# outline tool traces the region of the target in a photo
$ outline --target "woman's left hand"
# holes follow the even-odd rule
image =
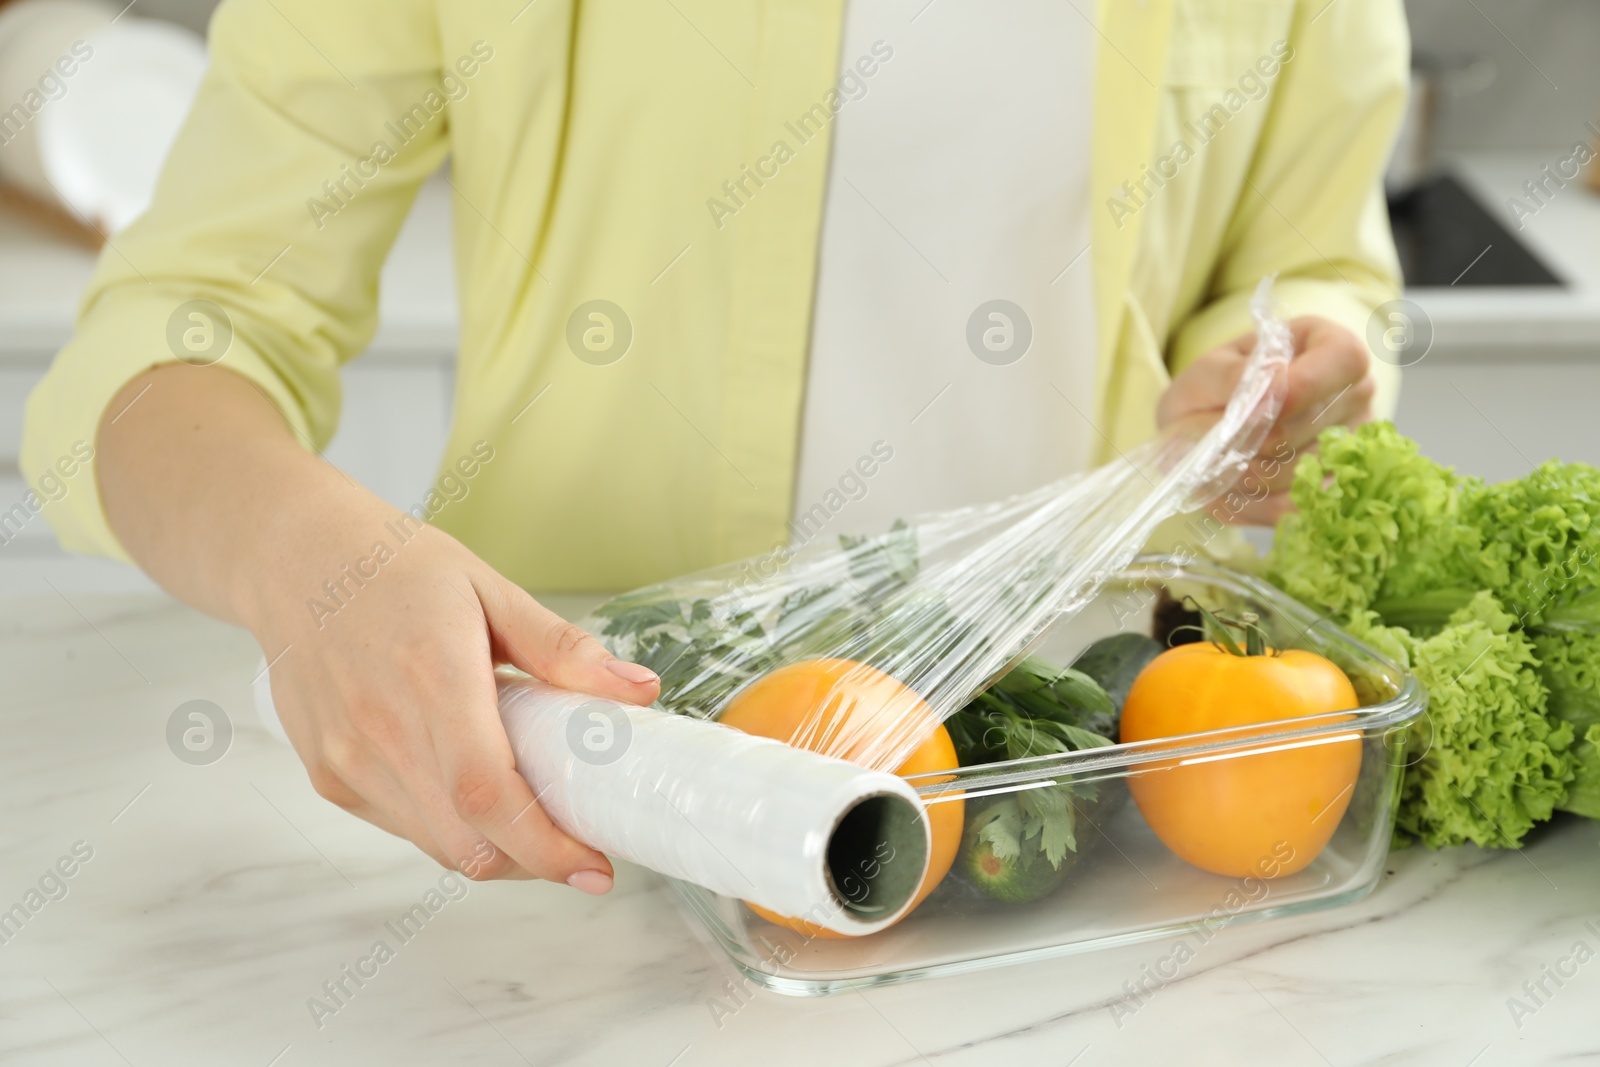
[[[1371,356],[1364,342],[1347,328],[1321,317],[1303,316],[1291,320],[1295,356],[1289,367],[1284,407],[1240,485],[1247,503],[1230,518],[1238,524],[1271,525],[1292,506],[1287,493],[1298,457],[1314,447],[1319,432],[1333,425],[1355,426],[1371,420],[1376,383],[1370,368]],[[1202,355],[1175,377],[1157,404],[1158,425],[1163,428],[1179,421],[1222,411],[1233,392],[1256,341],[1253,332]]]

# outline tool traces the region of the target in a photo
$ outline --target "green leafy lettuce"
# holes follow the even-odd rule
[[[1570,727],[1575,739],[1570,755],[1574,776],[1565,796],[1557,807],[1589,818],[1600,819],[1600,643],[1592,634],[1567,632],[1536,636],[1534,640],[1535,651],[1542,665],[1541,673],[1548,692],[1548,710],[1552,719]]]
[[[1520,480],[1490,487],[1432,462],[1387,422],[1333,429],[1321,435],[1320,454],[1303,457],[1291,493],[1299,512],[1280,521],[1267,565],[1268,576],[1297,598],[1328,613],[1358,637],[1412,670],[1429,691],[1429,712],[1410,729],[1397,822],[1399,834],[1438,847],[1466,842],[1511,848],[1558,807],[1600,817],[1600,492],[1600,471],[1582,465],[1550,463]]]
[[[1594,621],[1594,600],[1584,596],[1600,586],[1600,470],[1583,464],[1566,464],[1550,461],[1526,477],[1499,485],[1479,488],[1468,499],[1465,510],[1468,520],[1482,533],[1482,546],[1477,563],[1479,585],[1493,591],[1524,626]]]
[[[1318,453],[1302,456],[1290,491],[1297,510],[1278,523],[1269,569],[1272,579],[1290,595],[1342,618],[1381,599],[1474,586],[1473,559],[1480,547],[1476,530],[1461,519],[1462,492],[1475,484],[1419,454],[1416,445],[1385,422],[1373,422],[1353,431],[1339,426],[1322,434]]]
[[[1429,692],[1429,709],[1410,729],[1405,750],[1406,765],[1396,830],[1435,848],[1469,842],[1513,848],[1537,822],[1548,820],[1574,775],[1564,754],[1572,742],[1572,726],[1552,723],[1545,713],[1546,697],[1531,640],[1512,628],[1516,620],[1487,592],[1480,592],[1435,635],[1418,640],[1402,628],[1383,626],[1370,611],[1359,613],[1349,624],[1352,634],[1390,654],[1411,669]]]

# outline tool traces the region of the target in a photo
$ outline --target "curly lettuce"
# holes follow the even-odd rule
[[[1455,606],[1465,601],[1469,589],[1477,588],[1473,562],[1481,547],[1478,532],[1461,514],[1461,495],[1478,484],[1420,455],[1416,445],[1387,422],[1373,422],[1353,430],[1338,426],[1321,434],[1318,453],[1302,456],[1290,491],[1297,510],[1279,521],[1268,566],[1269,576],[1291,596],[1344,618],[1381,600],[1459,590]]]
[[[1534,637],[1534,647],[1541,664],[1541,672],[1548,694],[1548,711],[1552,719],[1570,726],[1575,738],[1569,754],[1574,776],[1557,808],[1590,818],[1600,819],[1600,643],[1593,635],[1578,633],[1556,633]]]
[[[1397,818],[1397,831],[1435,848],[1471,842],[1484,846],[1517,847],[1534,824],[1549,819],[1574,777],[1567,754],[1573,739],[1573,727],[1567,722],[1553,723],[1546,715],[1546,695],[1532,641],[1513,627],[1516,620],[1488,592],[1480,592],[1435,635],[1418,640],[1398,628],[1383,628],[1391,644],[1405,648],[1410,667],[1429,692],[1429,711],[1412,726],[1407,741],[1407,766]]]
[[[1482,546],[1476,564],[1479,585],[1494,592],[1524,626],[1557,625],[1595,621],[1583,609],[1592,605],[1585,597],[1600,585],[1600,469],[1583,464],[1549,461],[1522,479],[1476,489],[1468,497],[1464,510],[1468,519],[1481,532]]]

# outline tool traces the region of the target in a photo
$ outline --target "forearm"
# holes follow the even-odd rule
[[[99,426],[96,451],[103,501],[111,527],[130,556],[163,587],[184,602],[226,621],[248,625],[258,606],[260,592],[298,540],[290,533],[312,515],[318,524],[358,523],[382,503],[298,443],[275,405],[243,377],[220,367],[177,364],[153,368],[132,379],[108,406]]]

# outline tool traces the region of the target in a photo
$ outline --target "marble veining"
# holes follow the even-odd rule
[[[257,726],[248,693],[258,654],[248,636],[156,597],[28,596],[0,600],[0,804],[0,910],[20,901],[79,842],[94,852],[0,949],[0,1062],[43,1065],[624,1064],[648,1067],[826,1062],[874,1067],[928,1064],[1437,1064],[1455,1067],[1600,1061],[1600,960],[1586,962],[1532,1003],[1527,989],[1583,943],[1600,953],[1600,825],[1567,818],[1541,830],[1523,852],[1398,851],[1374,894],[1347,908],[1224,929],[1130,1012],[1125,983],[1171,947],[1160,942],[814,1000],[745,993],[657,876],[624,866],[614,894],[597,900],[545,883],[470,884],[404,940],[392,923],[440,881],[431,861],[316,798],[291,752]],[[166,719],[181,702],[201,697],[222,706],[236,729],[227,756],[208,767],[183,764],[165,746]],[[381,940],[392,951],[358,987],[347,978],[335,1011],[307,1007]]]

